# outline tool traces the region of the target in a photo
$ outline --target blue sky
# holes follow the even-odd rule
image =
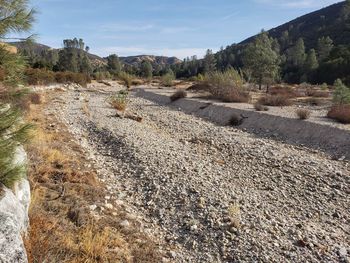
[[[103,56],[114,53],[121,56],[145,54],[156,55],[176,56],[182,59],[187,56],[195,55],[202,57],[208,48],[216,50],[223,46],[239,42],[263,29],[269,29],[307,13],[340,1],[338,0],[247,0],[241,1],[229,0],[94,0],[32,0],[31,3],[39,12],[33,31],[38,35],[37,41],[56,48],[61,47],[63,39],[76,37],[83,38],[93,53]]]

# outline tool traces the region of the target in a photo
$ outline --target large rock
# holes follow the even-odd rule
[[[26,253],[21,235],[26,231],[28,222],[28,217],[26,209],[17,198],[14,193],[10,190],[3,187],[3,193],[0,199],[0,262],[6,263],[21,262],[27,262],[27,258]]]
[[[27,257],[25,248],[22,239],[22,235],[26,233],[29,224],[28,211],[30,203],[30,186],[28,180],[25,179],[26,175],[24,171],[22,180],[16,182],[12,190],[0,185],[0,263],[27,262]],[[14,165],[25,165],[27,162],[27,156],[23,147],[19,146],[16,151],[13,161]]]

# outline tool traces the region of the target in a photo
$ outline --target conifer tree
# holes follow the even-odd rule
[[[278,76],[279,72],[279,65],[280,61],[279,56],[272,46],[273,41],[266,32],[262,32],[255,40],[253,43],[249,44],[247,48],[244,50],[243,59],[244,70],[249,73],[253,81],[259,85],[259,89],[261,89],[263,84],[268,84],[276,80]]]

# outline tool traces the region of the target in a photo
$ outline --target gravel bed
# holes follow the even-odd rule
[[[142,123],[125,118],[118,118],[105,101],[109,92],[68,91],[61,94],[65,104],[57,103],[57,114],[64,120],[99,168],[101,180],[106,183],[111,194],[117,201],[129,204],[143,217],[143,222],[153,231],[159,232],[161,238],[167,242],[165,262],[340,262],[349,262],[350,228],[350,167],[348,162],[332,160],[325,154],[271,140],[259,138],[231,127],[223,127],[131,95],[128,111],[143,117]]]

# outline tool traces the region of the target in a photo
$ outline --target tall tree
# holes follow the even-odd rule
[[[301,81],[304,82],[309,82],[313,80],[313,75],[316,69],[318,68],[319,64],[317,58],[315,49],[311,49],[307,54],[304,65],[303,73]]]
[[[276,80],[278,76],[279,70],[279,56],[276,51],[272,48],[273,39],[269,38],[268,34],[266,32],[262,32],[244,51],[243,56],[243,60],[244,70],[249,73],[253,81],[259,85],[259,89],[261,89],[263,84],[268,84]]]
[[[287,54],[289,63],[293,66],[298,67],[303,66],[305,61],[306,55],[305,51],[305,47],[304,40],[301,38],[299,38],[294,46],[288,50]]]
[[[213,50],[208,49],[204,58],[203,63],[204,69],[204,73],[207,73],[214,72],[216,69],[217,62],[215,56],[212,51]]]
[[[328,57],[334,45],[333,46],[333,41],[330,37],[326,36],[328,37],[323,37],[318,39],[318,42],[317,49],[319,61],[322,61]]]

